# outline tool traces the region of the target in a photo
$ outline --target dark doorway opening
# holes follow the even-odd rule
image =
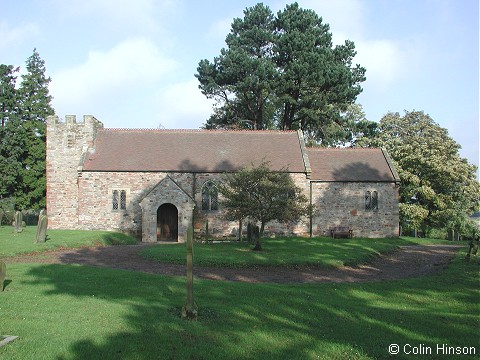
[[[178,241],[178,211],[175,205],[167,203],[160,206],[157,211],[157,241]]]

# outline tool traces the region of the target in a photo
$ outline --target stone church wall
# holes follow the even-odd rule
[[[140,202],[157,184],[168,176],[173,180],[189,195],[195,200],[196,206],[194,213],[194,224],[195,234],[197,238],[204,236],[205,232],[206,221],[209,221],[209,233],[212,238],[235,237],[238,233],[238,223],[224,220],[224,212],[220,205],[218,210],[202,210],[202,187],[207,181],[220,182],[222,175],[213,173],[174,173],[144,172],[140,173],[120,172],[83,172],[78,179],[78,227],[68,227],[68,224],[64,224],[65,228],[121,230],[140,237],[142,230],[142,210]],[[286,225],[273,222],[266,225],[266,232],[287,234],[308,235],[308,218],[298,224],[293,224]],[[112,195],[114,190],[126,192],[126,208],[114,210],[112,206]],[[293,174],[306,189],[304,174]],[[221,194],[218,201],[222,202]]]
[[[221,205],[218,210],[202,210],[202,187],[207,181],[220,182],[223,174],[213,173],[158,172],[101,172],[83,171],[82,166],[84,157],[88,149],[94,148],[97,130],[104,125],[92,116],[84,116],[83,122],[76,122],[75,116],[67,116],[63,123],[56,117],[48,117],[47,122],[47,207],[50,229],[83,229],[120,230],[140,237],[142,233],[142,211],[141,202],[167,175],[178,187],[172,187],[173,194],[161,195],[151,198],[157,201],[165,201],[178,190],[195,201],[180,210],[184,213],[191,208],[196,236],[201,238],[205,231],[206,219],[209,223],[209,232],[212,237],[237,236],[239,223],[224,220]],[[392,183],[368,183],[310,182],[304,174],[295,173],[290,175],[317,208],[311,228],[313,236],[329,235],[329,229],[336,225],[352,227],[355,237],[365,236],[370,237],[398,236],[398,186]],[[288,224],[268,223],[265,229],[266,235],[273,233],[287,235],[309,236],[310,232],[310,219],[306,218],[296,224]],[[375,191],[379,194],[378,210],[365,210],[365,191]],[[125,209],[117,203],[117,210],[113,205],[113,191],[125,194]],[[183,235],[179,233],[179,240],[183,241]]]
[[[398,237],[399,230],[398,185],[389,183],[312,182],[312,200],[318,211],[313,219],[312,236],[329,236],[331,228],[335,226],[347,226],[353,229],[353,237]],[[366,210],[365,201],[365,195],[367,191],[372,192],[376,191],[378,195],[378,209]]]
[[[83,172],[79,180],[79,217],[78,219],[80,228],[89,229],[98,229],[119,230],[131,233],[137,235],[141,234],[142,214],[142,210],[140,206],[140,202],[145,195],[149,192],[162,180],[168,175],[182,187],[187,193],[192,191],[191,180],[192,182],[192,174],[182,173],[172,173],[150,172],[141,173],[133,172]],[[118,209],[113,209],[113,190],[126,192],[126,209],[121,209],[118,203]]]

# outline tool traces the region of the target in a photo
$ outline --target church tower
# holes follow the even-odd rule
[[[58,116],[49,116],[46,121],[47,125],[46,158],[47,196],[46,201],[48,218],[48,225],[49,229],[68,228],[77,228],[79,216],[78,211],[78,198],[79,194],[78,181],[81,174],[83,159],[88,149],[94,147],[98,129],[103,128],[103,124],[91,115],[85,115],[82,122],[76,123],[76,115],[66,115],[65,122],[61,122]]]

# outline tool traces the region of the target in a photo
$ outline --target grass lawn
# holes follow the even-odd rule
[[[136,240],[130,236],[120,233],[104,231],[72,230],[48,230],[47,235],[47,241],[44,243],[35,243],[36,226],[28,226],[20,233],[15,233],[12,226],[0,226],[0,259],[3,257],[29,253],[46,251],[58,248],[73,248],[85,246],[120,245],[121,244],[137,244]]]
[[[252,251],[252,245],[245,242],[236,242],[212,244],[194,244],[194,261],[197,266],[213,266],[238,268],[256,266],[296,266],[337,267],[345,265],[355,265],[366,262],[372,257],[395,250],[398,246],[405,245],[440,243],[451,244],[451,242],[439,240],[402,237],[397,239],[368,239],[364,238],[344,239],[318,238],[294,238],[262,239],[263,250],[259,252]],[[185,246],[181,244],[162,244],[144,249],[141,255],[160,262],[181,264],[185,263]]]
[[[0,349],[0,359],[254,359],[388,359],[387,347],[392,343],[433,349],[432,356],[416,358],[437,358],[436,344],[460,347],[475,347],[477,356],[458,356],[462,359],[478,358],[479,351],[478,332],[480,321],[478,264],[474,261],[465,263],[463,250],[447,270],[439,275],[407,280],[371,283],[320,284],[287,285],[257,284],[195,280],[194,293],[199,309],[199,321],[193,322],[180,319],[180,310],[185,300],[185,279],[86,266],[47,264],[10,264],[6,276],[11,281],[0,295],[0,334],[21,336]],[[408,359],[416,357],[402,353],[394,357]]]

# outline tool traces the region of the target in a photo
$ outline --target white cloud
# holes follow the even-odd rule
[[[185,128],[199,128],[204,124],[212,112],[213,101],[208,99],[203,95],[198,87],[198,81],[196,78],[185,82],[177,83],[169,87],[162,92],[157,94],[156,100],[158,119],[156,126],[160,124],[166,128],[182,129]]]
[[[404,52],[399,45],[392,41],[386,40],[362,40],[356,42],[357,55],[354,62],[363,65],[367,70],[367,82],[379,90],[384,90],[396,80],[400,79],[405,70],[405,63],[409,60],[405,58]]]
[[[333,34],[340,32],[352,37],[356,34],[363,32],[364,28],[364,22],[367,10],[363,1],[359,0],[306,0],[298,2],[302,8],[308,8],[314,10],[318,15],[322,17],[324,23],[328,23]]]
[[[175,61],[163,55],[151,41],[141,38],[127,39],[106,52],[91,51],[85,63],[77,66],[60,70],[52,75],[51,92],[54,97],[54,105],[58,112],[80,107],[84,107],[84,111],[93,107],[91,105],[101,101],[107,103],[114,103],[113,99],[122,94],[130,92],[135,95],[144,87],[156,83],[165,75],[175,69],[176,65]]]
[[[23,42],[37,35],[39,31],[37,25],[33,23],[28,23],[19,25],[12,27],[5,21],[0,21],[0,50],[6,51],[6,50],[18,45]]]
[[[64,16],[73,17],[88,17],[102,20],[100,24],[105,23],[113,25],[124,30],[134,31],[137,33],[140,31],[154,31],[160,29],[160,20],[171,18],[171,13],[176,8],[177,4],[174,0],[137,0],[133,1],[127,0],[72,0],[68,1],[60,0],[53,0],[56,6]]]
[[[385,38],[380,34],[374,37],[367,35],[368,23],[375,20],[369,17],[374,15],[369,7],[372,3],[362,0],[305,0],[300,3],[302,7],[313,9],[317,14],[323,17],[324,22],[329,23],[332,34],[334,44],[343,44],[346,39],[352,40],[355,44],[357,54],[353,62],[359,64],[367,69],[365,87],[375,91],[384,91],[398,80],[402,79],[407,72],[411,73],[415,71],[423,56],[422,47],[417,41],[412,39],[396,40]]]
[[[210,27],[208,32],[210,36],[216,39],[220,39],[223,40],[226,38],[227,34],[229,34],[231,29],[231,25],[233,21],[233,18],[229,17],[228,17],[215,22]]]

